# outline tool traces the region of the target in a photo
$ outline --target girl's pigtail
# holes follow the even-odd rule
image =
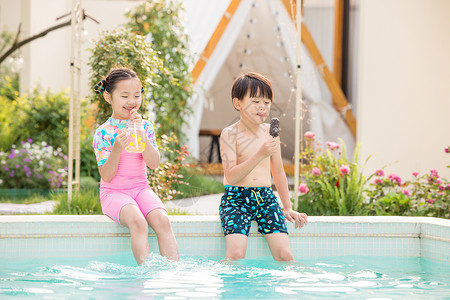
[[[104,79],[100,81],[94,86],[94,89],[95,93],[100,94],[104,91],[106,90],[106,86],[107,84],[106,79]]]

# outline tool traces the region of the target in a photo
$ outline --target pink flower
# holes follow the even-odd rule
[[[375,174],[377,175],[375,176],[380,176],[381,177],[385,175],[383,170],[379,169],[381,170],[377,170]]]
[[[340,169],[339,169],[342,176],[345,175],[349,174],[350,173],[350,169],[348,165],[341,165]]]
[[[450,153],[450,146],[448,146],[444,149],[445,153]]]
[[[402,181],[401,177],[394,173],[391,174],[387,177],[392,181],[396,182],[399,186],[401,185]]]
[[[304,135],[305,139],[307,139],[314,140],[315,138],[315,133],[314,133],[311,131],[307,131],[307,133],[306,131]]]
[[[341,146],[337,143],[331,142],[329,141],[326,143],[328,147],[332,150],[339,149],[340,147]]]
[[[299,188],[298,188],[301,194],[305,194],[308,193],[309,189],[308,190],[307,184],[303,183],[302,182],[299,186]]]
[[[411,174],[415,177],[416,177],[420,174],[418,172],[414,172]]]
[[[381,179],[377,179],[373,182],[375,182],[375,184],[382,184],[383,182],[383,180]]]
[[[312,174],[316,176],[319,176],[321,174],[321,170],[319,168],[315,167],[312,169]]]
[[[436,182],[436,184],[440,185],[442,182],[439,178]]]
[[[426,202],[430,203],[428,204],[433,204],[434,203],[434,199],[427,199]]]
[[[431,170],[430,171],[430,176],[437,178],[441,178],[440,177],[438,174],[437,170],[433,169]]]
[[[402,192],[403,194],[409,197],[411,196],[410,192],[406,189],[405,188]]]

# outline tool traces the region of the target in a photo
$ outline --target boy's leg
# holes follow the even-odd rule
[[[266,234],[265,237],[272,255],[276,261],[292,261],[294,260],[287,233],[272,233],[270,234]]]
[[[121,209],[120,214],[120,223],[125,226],[129,228],[131,237],[131,245],[132,251],[136,260],[139,265],[143,263],[149,254],[148,233],[148,226],[147,222],[139,209],[136,205],[128,204]]]
[[[178,248],[174,234],[166,211],[163,209],[159,208],[153,210],[148,213],[146,217],[148,224],[152,227],[156,234],[158,242],[160,254],[172,260],[179,260]]]
[[[243,234],[239,234],[235,233],[236,234],[229,234],[225,236],[226,242],[226,254],[225,258],[228,259],[236,260],[245,258],[247,245],[247,239],[248,239],[247,235]]]

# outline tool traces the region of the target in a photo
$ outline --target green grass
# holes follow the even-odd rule
[[[80,192],[74,192],[70,204],[68,203],[68,199],[67,194],[52,195],[51,199],[59,202],[55,208],[52,214],[65,215],[102,215],[99,193],[98,188],[88,187],[90,188],[80,188]]]
[[[61,193],[65,193],[65,191],[53,191],[26,190],[20,191],[16,190],[9,193],[4,189],[0,195],[0,203],[26,204],[31,204],[38,203],[50,200],[50,195],[53,193],[57,194]]]
[[[185,198],[196,197],[206,195],[224,193],[224,187],[222,182],[210,177],[203,175],[191,170],[183,168],[180,173],[184,176],[183,181],[189,184],[175,184],[174,188],[182,193],[182,195],[177,195],[176,199],[181,199]]]

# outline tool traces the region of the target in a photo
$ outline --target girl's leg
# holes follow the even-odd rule
[[[236,260],[245,258],[247,245],[247,241],[248,237],[244,234],[240,234],[234,233],[236,234],[229,234],[225,236],[226,242],[226,254],[225,259],[227,259]]]
[[[289,241],[287,233],[272,233],[270,234],[266,234],[265,237],[272,255],[276,261],[294,261],[293,255],[291,250]]]
[[[164,209],[159,209],[159,208],[151,211],[147,214],[146,219],[149,225],[152,227],[156,234],[159,246],[160,254],[172,260],[179,260],[178,248],[167,213]]]
[[[120,223],[125,226],[129,228],[131,237],[131,245],[132,251],[136,260],[139,265],[143,263],[149,254],[150,253],[148,241],[148,226],[147,222],[139,209],[136,205],[128,204],[121,209],[120,216]]]

